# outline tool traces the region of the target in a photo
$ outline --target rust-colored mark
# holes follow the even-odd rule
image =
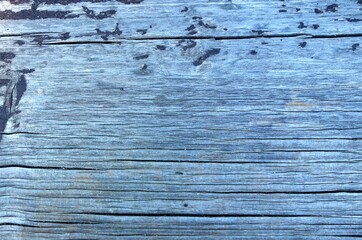
[[[308,109],[312,107],[314,105],[307,103],[297,100],[294,100],[287,103],[287,108],[294,109]]]

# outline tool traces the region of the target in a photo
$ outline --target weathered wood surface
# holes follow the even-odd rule
[[[0,81],[0,129],[1,133],[0,152],[0,235],[2,239],[167,239],[347,239],[362,237],[362,158],[362,91],[361,84],[362,62],[362,1],[356,1],[183,1],[63,0],[11,0],[0,3],[1,54]]]

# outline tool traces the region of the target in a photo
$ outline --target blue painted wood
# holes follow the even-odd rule
[[[256,1],[170,1],[166,3],[154,0],[135,1],[111,0],[25,0],[0,2],[0,102],[0,137],[0,235],[2,239],[238,239],[348,239],[362,236],[361,165],[361,102],[362,30],[359,18],[362,6],[356,1]]]

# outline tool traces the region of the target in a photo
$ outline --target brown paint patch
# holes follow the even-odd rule
[[[286,108],[293,109],[303,109],[305,110],[310,108],[314,106],[313,105],[308,103],[303,102],[298,100],[295,100],[288,102],[286,106],[288,107]]]

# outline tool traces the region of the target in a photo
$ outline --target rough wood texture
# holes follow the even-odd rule
[[[362,62],[362,1],[356,1],[212,1],[104,0],[11,0],[0,3],[0,100],[2,105],[0,109],[0,239],[9,239],[210,239],[347,239],[362,237],[362,172],[362,90],[361,86]]]

